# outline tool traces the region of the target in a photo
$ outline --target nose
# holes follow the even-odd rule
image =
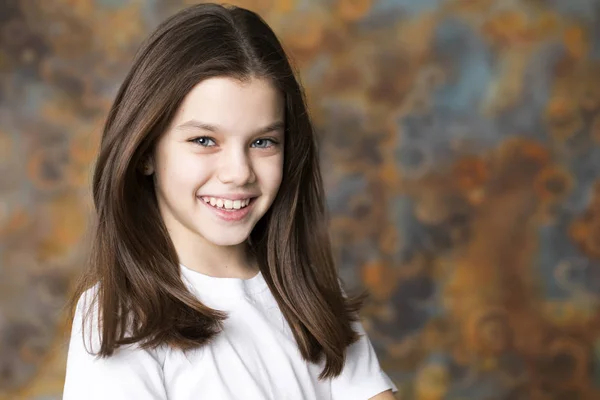
[[[237,186],[243,186],[255,182],[256,178],[251,161],[246,151],[242,150],[231,150],[223,153],[219,160],[218,179],[225,184],[231,184]]]

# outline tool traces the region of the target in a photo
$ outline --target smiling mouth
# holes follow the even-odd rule
[[[256,198],[250,198],[238,200],[223,199],[219,198],[209,197],[202,197],[201,199],[208,205],[220,210],[229,211],[235,211],[243,209],[249,206]]]

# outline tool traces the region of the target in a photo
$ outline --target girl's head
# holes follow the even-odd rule
[[[97,285],[98,314],[102,321],[100,356],[109,356],[119,345],[138,342],[146,346],[164,344],[183,349],[201,346],[219,332],[225,315],[202,304],[189,292],[180,278],[178,246],[192,237],[202,237],[204,244],[222,246],[243,245],[248,238],[253,256],[292,331],[304,359],[313,362],[326,358],[322,377],[340,374],[346,347],[358,337],[349,326],[362,299],[343,298],[330,249],[322,185],[315,142],[302,91],[279,41],[264,21],[255,13],[240,8],[201,4],[183,10],[161,24],[142,45],[108,115],[93,180],[93,193],[98,222],[92,248],[90,273],[74,295],[75,301],[88,286]],[[217,210],[208,202],[224,208],[241,208],[237,212]]]
[[[187,235],[197,233],[209,242],[219,245],[236,245],[247,239],[255,225],[273,204],[275,218],[287,217],[294,206],[302,183],[306,185],[317,167],[312,130],[307,115],[302,92],[280,44],[270,28],[255,14],[244,9],[202,4],[185,10],[166,21],[149,37],[140,50],[113,106],[106,126],[94,181],[94,198],[99,211],[109,218],[116,217],[115,223],[132,223],[130,230],[137,230],[161,218],[171,234],[184,242]],[[247,215],[240,219],[241,212],[215,211],[212,202],[227,208],[244,206],[250,200]],[[265,231],[254,233],[259,238],[264,237]],[[277,197],[282,179],[281,195]]]

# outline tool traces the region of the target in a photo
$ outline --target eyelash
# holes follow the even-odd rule
[[[205,147],[212,147],[214,146],[209,146],[199,143],[199,140],[204,139],[212,141],[214,144],[214,139],[211,138],[206,136],[202,136],[190,140],[190,142],[192,142],[200,146]],[[275,140],[270,138],[259,138],[261,139],[256,139],[253,143],[253,144],[257,142],[258,141],[267,141],[271,142],[271,145],[266,147],[257,147],[259,148],[266,149],[277,145],[279,143]]]

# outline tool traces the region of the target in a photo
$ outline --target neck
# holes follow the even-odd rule
[[[212,277],[221,278],[231,278],[250,279],[258,273],[259,269],[254,259],[249,252],[248,242],[244,242],[233,246],[219,246],[209,242],[203,238],[195,236],[194,238],[178,238],[171,236],[172,240],[176,250],[180,263],[192,270]]]

